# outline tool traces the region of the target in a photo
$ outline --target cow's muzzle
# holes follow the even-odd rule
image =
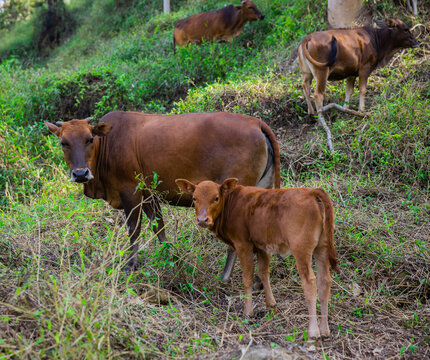
[[[72,182],[83,183],[87,182],[94,178],[90,169],[88,168],[76,168],[78,169],[73,169],[71,172],[71,177],[70,179]]]
[[[262,20],[265,18],[265,15],[261,13],[259,19]]]

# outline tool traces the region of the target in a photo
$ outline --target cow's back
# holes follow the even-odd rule
[[[266,144],[266,138],[261,129],[260,119],[238,114],[222,113],[171,115],[166,116],[145,114],[130,112],[113,112],[105,116],[101,121],[111,124],[112,128],[106,140],[107,150],[106,171],[110,173],[102,176],[117,193],[125,186],[134,187],[139,183],[135,176],[142,173],[147,185],[151,183],[155,172],[160,182],[157,189],[162,192],[165,199],[174,204],[189,206],[191,202],[191,196],[179,195],[174,180],[178,178],[185,178],[196,183],[205,180],[220,182],[229,177],[237,177],[243,185],[256,185],[261,178],[266,167],[268,154]]]

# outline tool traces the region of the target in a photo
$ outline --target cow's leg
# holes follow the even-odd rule
[[[315,111],[311,101],[310,92],[311,94],[311,86],[313,78],[313,77],[312,73],[302,73],[303,81],[302,80],[302,85],[304,92],[306,101],[308,108],[308,114],[311,115],[315,114]]]
[[[359,72],[359,92],[360,96],[359,101],[359,109],[360,111],[364,111],[365,107],[365,98],[366,92],[367,82],[370,72],[366,70],[363,70]]]
[[[314,98],[316,106],[316,111],[317,111],[322,108],[323,104],[324,96],[325,91],[329,72],[328,68],[324,69],[321,69],[315,70],[315,75],[316,83],[314,95]]]
[[[157,225],[152,225],[152,229],[157,236],[160,243],[168,241],[166,236],[164,227],[165,227],[159,202],[155,200],[152,200],[147,202],[144,201],[142,205],[144,211],[148,218],[151,222],[155,220],[157,221]]]
[[[141,227],[141,223],[142,211],[140,201],[135,201],[137,200],[135,196],[131,196],[121,195],[121,197],[125,213],[129,236],[130,240],[130,244],[131,252],[127,261],[126,268],[134,268],[137,266],[138,256],[138,244],[136,241],[140,233]]]
[[[317,286],[321,312],[320,331],[321,336],[326,337],[330,335],[330,331],[328,325],[328,304],[330,297],[330,289],[332,280],[330,275],[329,266],[328,253],[327,249],[316,249],[314,253],[317,269]]]
[[[226,263],[223,272],[222,276],[222,280],[223,282],[227,282],[230,278],[237,256],[235,251],[233,248],[229,247],[228,249]]]
[[[344,106],[345,108],[349,108],[349,105],[351,96],[353,93],[355,82],[356,77],[354,76],[352,76],[347,78],[346,82],[345,101]]]
[[[276,302],[273,295],[270,283],[270,254],[266,253],[266,252],[261,250],[257,250],[257,260],[258,274],[263,284],[265,293],[266,306],[270,308],[274,308],[276,306]]]
[[[302,285],[308,310],[309,318],[309,323],[308,334],[310,338],[319,338],[320,336],[318,325],[316,309],[317,291],[315,274],[314,274],[311,263],[312,258],[313,257],[309,254],[302,253],[297,254],[293,254],[296,260],[296,264],[300,277],[302,281]]]
[[[244,304],[244,314],[247,316],[253,316],[252,294],[252,290],[254,270],[254,265],[253,246],[250,244],[246,244],[237,249],[237,254],[239,258],[242,270],[242,277],[244,288],[245,297]]]

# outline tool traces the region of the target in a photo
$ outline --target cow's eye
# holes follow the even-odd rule
[[[218,196],[215,198],[215,202],[218,202],[219,201],[219,197]]]
[[[93,143],[94,139],[93,137],[89,139],[87,139],[87,144],[89,144]]]
[[[69,145],[66,141],[62,140],[60,143],[63,148],[69,146]]]
[[[192,200],[195,202],[196,200],[196,198],[194,196]]]

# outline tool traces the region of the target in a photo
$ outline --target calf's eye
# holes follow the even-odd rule
[[[219,201],[219,197],[218,196],[215,198],[215,202]]]
[[[93,143],[94,139],[95,138],[91,138],[87,140],[88,145],[89,144]]]

